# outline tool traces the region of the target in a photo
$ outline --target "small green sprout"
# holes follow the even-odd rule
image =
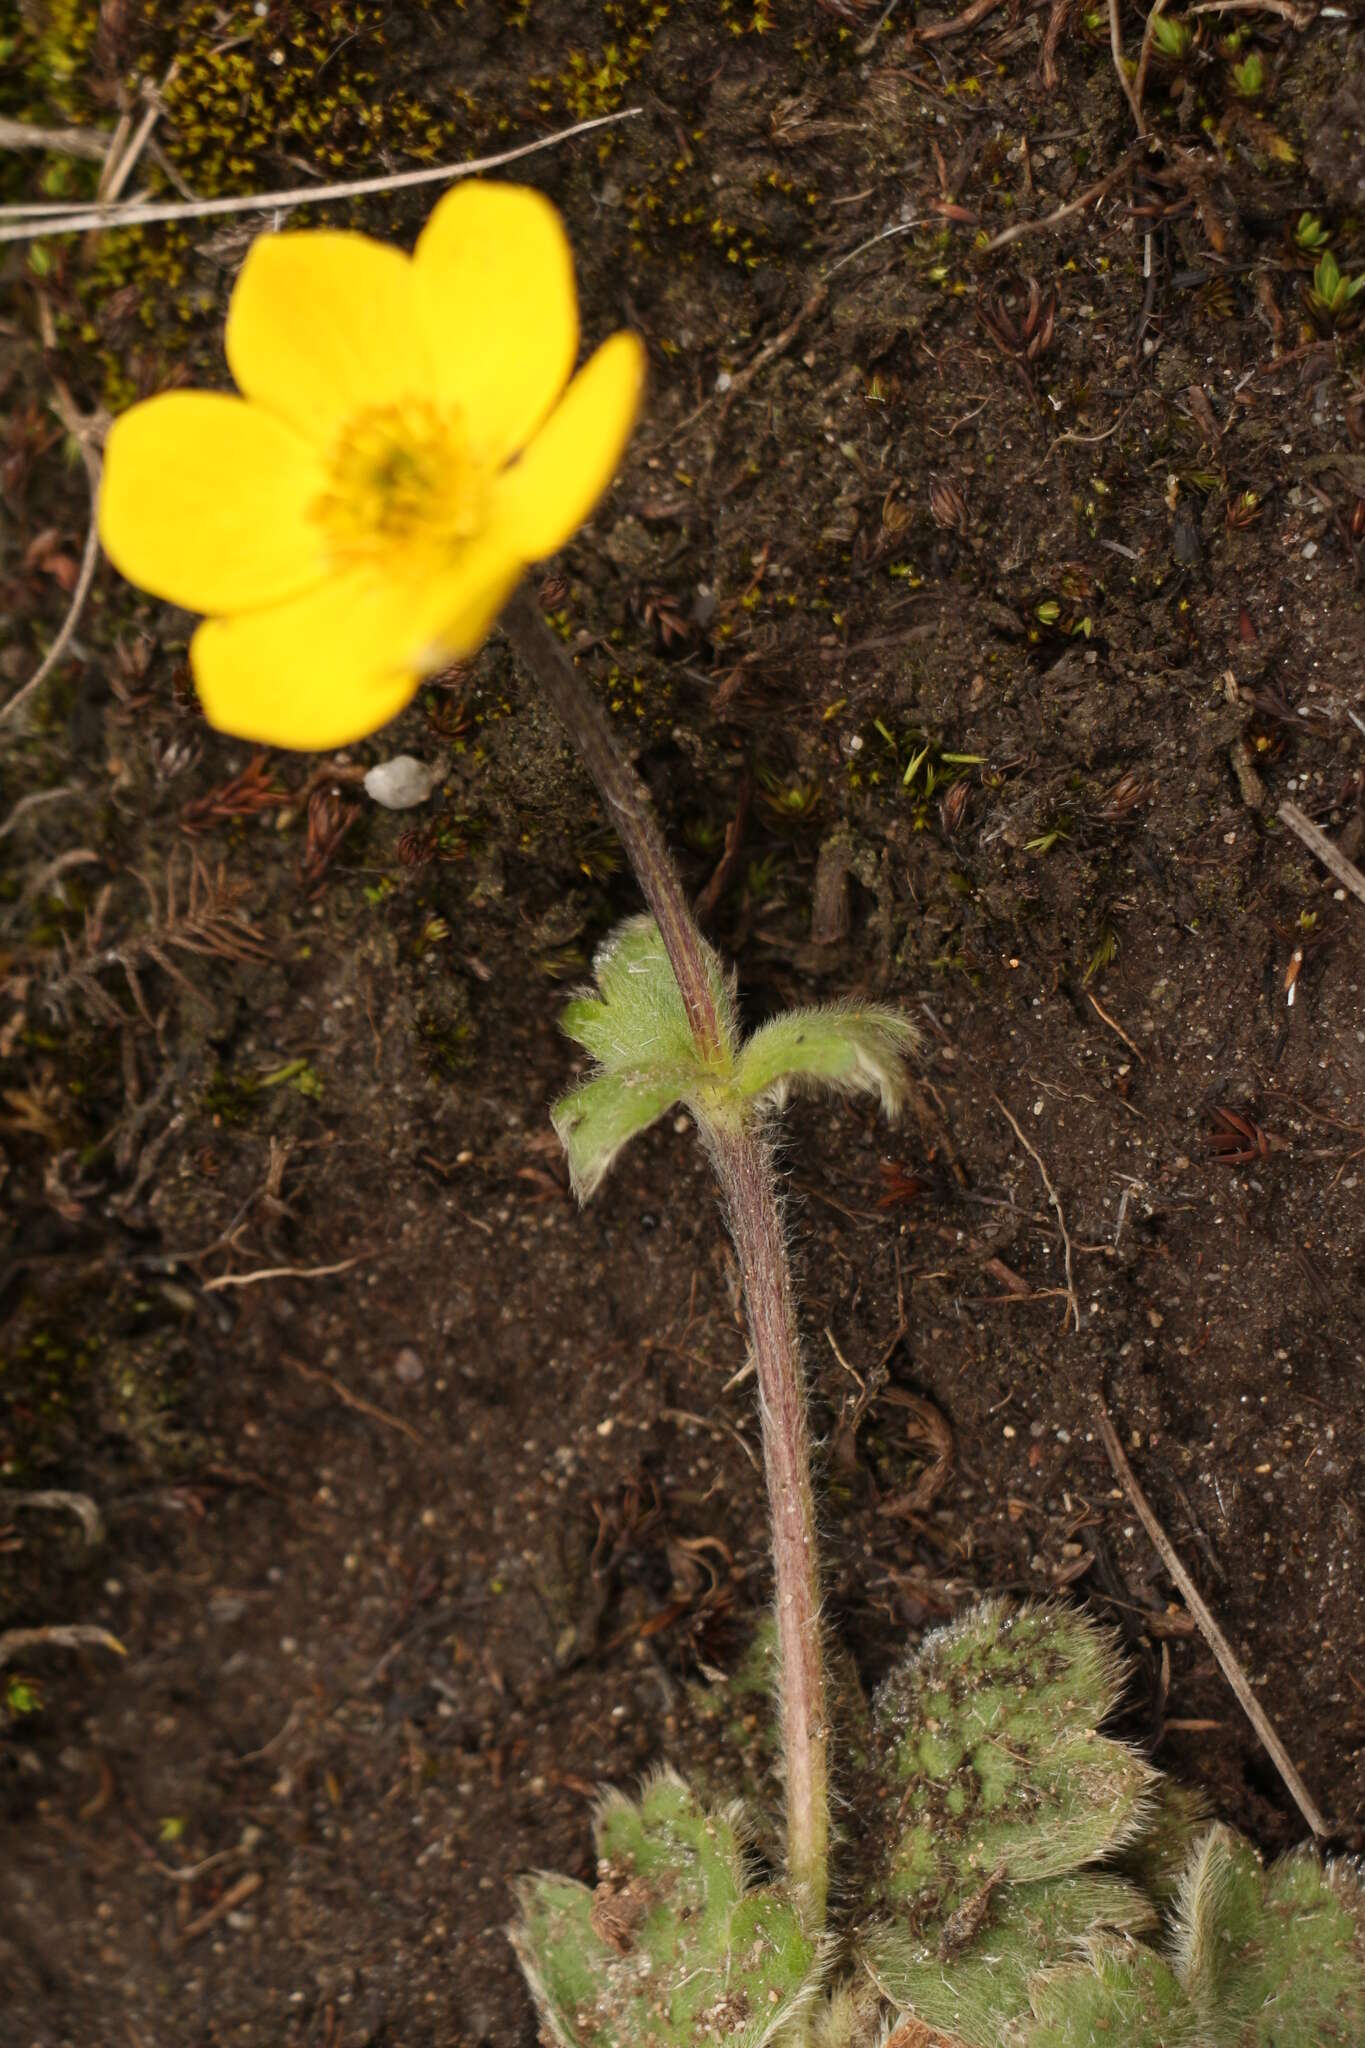
[[[1177,16],[1159,15],[1150,21],[1151,45],[1155,54],[1168,63],[1177,65],[1183,63],[1190,51],[1194,40],[1194,32],[1189,23]]]
[[[1296,246],[1303,254],[1317,255],[1327,247],[1331,237],[1331,231],[1314,213],[1303,211],[1293,229],[1293,239]]]
[[[1365,289],[1365,272],[1349,277],[1342,273],[1329,248],[1323,253],[1314,269],[1312,283],[1306,294],[1308,310],[1323,326],[1332,327],[1341,324],[1350,313],[1354,301]]]
[[[1101,925],[1096,944],[1082,978],[1082,986],[1086,986],[1118,956],[1118,942],[1114,928],[1106,921]]]
[[[822,793],[819,780],[806,780],[798,775],[785,782],[771,770],[759,769],[760,803],[778,821],[800,823],[808,819],[816,809]]]
[[[16,1717],[34,1715],[42,1709],[42,1695],[36,1683],[25,1677],[16,1675],[6,1682],[3,1702],[5,1715]]]
[[[1029,841],[1025,842],[1024,850],[1042,856],[1050,852],[1057,843],[1068,838],[1069,834],[1065,828],[1059,825],[1055,825]]]
[[[1266,79],[1263,61],[1257,51],[1253,51],[1233,66],[1231,76],[1233,88],[1238,96],[1247,100],[1258,99],[1265,90]]]

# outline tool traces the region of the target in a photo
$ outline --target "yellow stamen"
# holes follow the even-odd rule
[[[327,488],[311,508],[311,515],[324,529],[339,560],[350,561],[424,543],[448,554],[478,531],[485,519],[490,475],[470,446],[460,413],[419,399],[366,409],[347,424],[333,455]]]

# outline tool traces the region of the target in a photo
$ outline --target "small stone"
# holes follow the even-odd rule
[[[395,1357],[393,1370],[397,1380],[406,1385],[415,1385],[424,1378],[424,1367],[418,1352],[409,1346],[401,1349]]]
[[[364,788],[373,800],[385,808],[398,811],[426,803],[444,775],[444,764],[426,764],[409,755],[400,755],[373,767],[365,775]]]

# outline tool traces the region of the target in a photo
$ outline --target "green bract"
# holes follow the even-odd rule
[[[789,1011],[741,1041],[732,979],[709,947],[705,957],[722,1043],[708,1058],[700,1054],[657,926],[647,917],[623,924],[602,946],[594,963],[596,989],[583,992],[568,1005],[561,1019],[564,1030],[593,1056],[599,1072],[556,1104],[552,1117],[567,1156],[575,1190],[584,1200],[595,1191],[621,1146],[676,1105],[684,1106],[705,1130],[741,1121],[781,1102],[794,1090],[811,1087],[876,1094],[889,1116],[901,1107],[906,1089],[904,1062],[917,1037],[907,1019],[883,1006],[851,1004]]]

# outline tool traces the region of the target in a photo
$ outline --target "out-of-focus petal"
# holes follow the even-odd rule
[[[578,350],[578,319],[571,250],[559,214],[543,196],[528,187],[471,180],[456,186],[435,208],[415,247],[414,264],[418,308],[440,400],[461,409],[471,441],[490,464],[502,463],[522,448],[545,418],[567,382]]]
[[[261,236],[252,244],[232,292],[224,342],[231,372],[242,392],[328,449],[347,422],[364,410],[432,394],[432,373],[417,316],[413,261],[397,249],[357,233],[312,230]]]
[[[359,740],[389,721],[408,702],[423,674],[479,645],[521,570],[504,553],[475,543],[453,563],[373,564],[352,570],[287,603],[202,624],[191,643],[191,666],[206,716],[218,728],[254,742],[306,750],[324,749]]]
[[[279,419],[232,396],[177,390],[136,405],[115,420],[106,441],[99,505],[99,535],[113,563],[129,580],[178,605],[211,613],[276,603],[318,583],[328,571],[322,533],[307,513],[323,487],[324,473],[316,450]]]
[[[492,525],[528,561],[546,556],[563,545],[588,516],[614,476],[638,413],[645,372],[645,351],[637,335],[622,331],[605,342],[586,364],[521,457],[498,479]]]

